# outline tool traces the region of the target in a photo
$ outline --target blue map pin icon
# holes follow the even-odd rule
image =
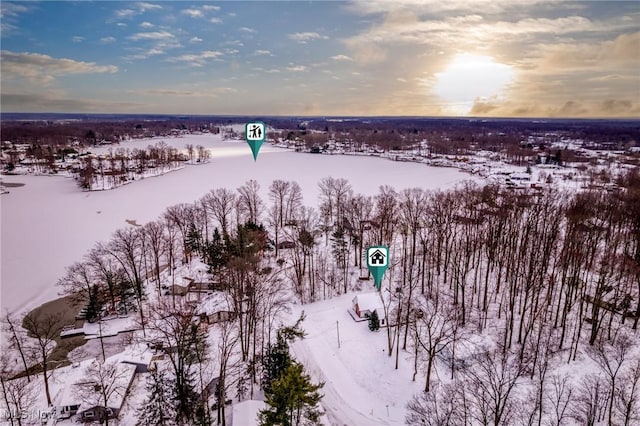
[[[383,276],[389,265],[389,250],[387,246],[371,246],[367,248],[367,266],[374,279],[374,283],[378,292],[380,289]]]

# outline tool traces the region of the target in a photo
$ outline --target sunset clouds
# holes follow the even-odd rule
[[[635,2],[608,2],[456,1],[373,1],[345,2],[224,2],[220,3],[136,2],[57,3],[2,2],[2,104],[5,111],[70,111],[71,107],[89,111],[214,114],[430,115],[524,116],[539,117],[638,117],[640,113],[640,9]]]

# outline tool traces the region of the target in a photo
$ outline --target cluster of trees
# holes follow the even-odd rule
[[[201,145],[195,147],[189,143],[186,147],[188,155],[186,156],[177,149],[162,141],[143,149],[131,149],[121,147],[114,150],[110,149],[107,155],[96,156],[88,153],[77,157],[80,162],[79,166],[75,169],[76,177],[79,186],[84,190],[101,189],[115,187],[141,176],[153,169],[158,174],[178,167],[186,161],[193,163],[208,162],[211,153]]]
[[[3,140],[21,144],[29,144],[34,146],[47,145],[55,147],[68,145],[74,142],[87,146],[94,145],[98,142],[103,141],[114,143],[129,139],[172,136],[177,129],[191,132],[207,130],[212,133],[218,133],[218,124],[222,123],[221,119],[197,117],[180,119],[169,117],[164,118],[148,116],[139,119],[124,116],[119,118],[99,117],[89,117],[82,115],[68,119],[58,116],[39,115],[31,120],[26,120],[23,116],[16,120],[4,117],[1,124],[3,136]]]
[[[390,356],[395,347],[397,364],[399,350],[413,350],[414,380],[421,370],[425,375],[425,394],[418,396],[409,406],[408,423],[413,424],[420,419],[428,424],[507,424],[528,419],[536,424],[557,415],[550,410],[572,396],[571,410],[562,411],[585,425],[604,418],[610,422],[635,423],[639,416],[637,365],[628,358],[632,330],[637,330],[640,313],[640,233],[639,175],[636,169],[626,177],[626,190],[620,193],[590,192],[571,194],[549,191],[538,194],[505,191],[501,188],[468,186],[443,193],[429,193],[416,189],[402,191],[397,196],[397,234],[385,242],[391,246],[393,259],[401,259],[389,270],[394,277],[386,314],[396,323],[388,328]],[[572,383],[561,376],[552,375],[553,367],[561,362],[573,362],[586,353],[601,367],[582,384]],[[433,390],[431,375],[437,357],[450,364],[452,384]],[[455,354],[469,348],[466,339],[488,331],[493,335],[493,345],[477,352],[475,356]],[[532,385],[536,390],[530,397],[512,391],[520,383]],[[557,384],[560,399],[551,403],[546,399]],[[463,409],[446,407],[456,400],[470,404]],[[587,398],[594,387],[599,391],[591,400]]]

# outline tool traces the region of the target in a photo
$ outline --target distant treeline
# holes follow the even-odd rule
[[[580,139],[597,144],[602,144],[609,149],[622,149],[640,144],[640,121],[636,120],[503,119],[390,117],[362,118],[290,117],[157,116],[130,115],[65,115],[3,114],[0,124],[2,132],[2,140],[16,143],[64,145],[73,140],[86,144],[93,144],[100,140],[118,141],[125,137],[169,136],[174,130],[217,132],[220,126],[256,120],[262,120],[273,128],[297,132],[302,135],[323,133],[330,136],[350,136],[363,139],[372,144],[382,141],[385,145],[403,147],[415,140],[443,140],[446,146],[476,144],[482,148],[516,144],[533,135],[561,138]]]
[[[110,142],[117,142],[131,138],[143,138],[169,136],[181,132],[188,132],[206,131],[212,133],[217,133],[219,128],[211,122],[203,119],[182,120],[178,119],[164,120],[137,120],[103,121],[62,118],[55,120],[1,121],[2,140],[20,144],[57,146],[78,143],[84,145],[94,145],[103,141]]]

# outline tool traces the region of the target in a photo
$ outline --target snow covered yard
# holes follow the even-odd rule
[[[420,381],[412,382],[412,355],[401,351],[399,369],[395,370],[395,355],[388,357],[386,329],[382,328],[376,332],[370,332],[367,321],[355,322],[348,312],[354,293],[348,293],[332,299],[296,307],[294,316],[303,310],[307,316],[301,327],[307,332],[305,339],[294,342],[292,348],[296,358],[302,362],[316,381],[325,381],[322,404],[332,425],[404,425],[405,404],[414,394],[422,389]],[[340,348],[338,348],[337,327],[339,330]]]

